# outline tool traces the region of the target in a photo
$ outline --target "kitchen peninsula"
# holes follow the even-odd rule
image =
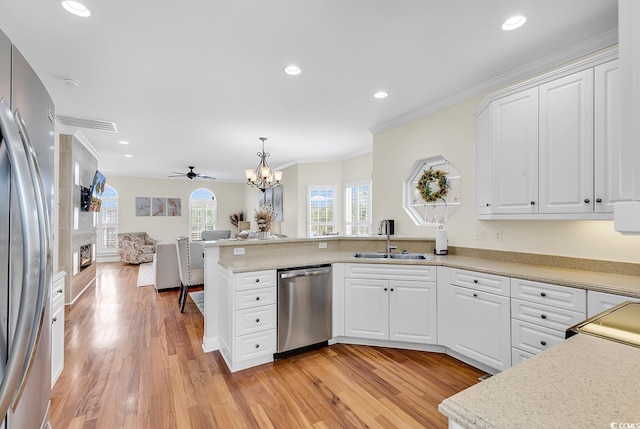
[[[573,339],[563,342],[564,332],[552,324],[571,323],[564,319],[555,320],[553,315],[571,315],[581,321],[598,308],[598,304],[609,305],[610,300],[640,299],[640,267],[636,264],[610,262],[450,247],[448,256],[433,256],[434,240],[411,237],[393,237],[392,242],[397,252],[426,253],[431,260],[375,259],[361,259],[354,257],[354,252],[383,252],[387,241],[382,237],[339,237],[207,242],[205,253],[205,323],[203,348],[206,352],[220,349],[232,372],[270,361],[275,345],[268,345],[275,333],[275,320],[260,318],[270,324],[264,331],[252,333],[245,338],[262,340],[251,343],[251,348],[244,349],[240,338],[230,334],[238,316],[233,309],[234,298],[230,288],[240,286],[241,293],[258,284],[263,285],[264,303],[275,307],[275,273],[278,269],[321,264],[333,264],[333,338],[331,342],[339,342],[408,348],[449,354],[492,374],[514,367],[486,385],[496,384],[500,379],[517,387],[523,380],[512,375],[544,363],[554,356],[563,356],[571,350],[578,353],[593,339]],[[350,330],[348,325],[354,313],[344,299],[353,276],[374,279],[374,274],[384,278],[385,273],[392,273],[403,286],[416,279],[408,276],[425,275],[419,286],[433,291],[421,313],[432,313],[424,334],[395,337],[391,334],[376,336],[377,330]],[[539,286],[545,291],[541,295],[550,299],[549,316],[544,318],[554,330],[543,326],[538,330],[550,336],[531,350],[526,342],[522,347],[516,341],[516,321],[511,307],[530,291]],[[473,333],[473,339],[459,339],[451,328],[460,320],[472,317],[468,309],[454,307],[472,302],[474,298],[457,301],[450,299],[452,289],[466,292],[482,302],[500,303],[501,312],[494,317],[481,313],[481,320],[465,331]],[[466,402],[444,401],[441,409],[448,417],[467,425],[471,419],[465,414]],[[487,335],[492,349],[485,350],[473,342]],[[556,368],[569,364],[561,359],[553,369],[560,374],[568,372]],[[500,326],[484,326],[485,320],[495,320]],[[412,311],[400,310],[401,316],[411,317]],[[248,354],[239,356],[235,346]],[[533,356],[521,366],[516,363]],[[383,302],[388,306],[392,306],[392,300]]]

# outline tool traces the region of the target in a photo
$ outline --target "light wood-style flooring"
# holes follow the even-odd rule
[[[116,263],[98,264],[96,285],[91,287],[73,305],[66,308],[65,344],[65,368],[52,392],[51,422],[53,429],[89,428],[318,428],[447,428],[447,421],[437,410],[438,404],[445,398],[476,383],[482,372],[443,354],[339,344],[233,374],[228,371],[219,352],[202,352],[203,317],[190,298],[182,315],[179,311],[176,290],[157,293],[153,287],[136,287],[138,267]]]

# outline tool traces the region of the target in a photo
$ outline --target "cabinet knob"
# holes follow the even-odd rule
[[[546,319],[548,317],[544,314],[540,314],[542,315],[540,316],[542,319]]]
[[[53,317],[52,320],[52,324],[56,322],[57,322],[57,317]]]
[[[590,203],[590,199],[589,198],[585,198],[584,201],[585,205],[586,204]]]
[[[536,204],[535,201],[531,201],[530,203],[531,205],[535,205]]]
[[[603,199],[602,201],[602,198],[597,198],[596,201],[598,203],[602,203]]]
[[[393,292],[394,290],[394,288],[391,288],[390,291]]]
[[[490,206],[490,203],[486,203],[485,206],[488,207]]]
[[[474,278],[473,283],[477,284],[479,282],[476,278],[475,280]]]
[[[257,283],[261,280],[258,278],[256,278],[255,281]]]
[[[539,343],[543,346],[546,346],[547,342],[546,341],[542,341]]]
[[[388,287],[387,289],[385,286],[384,291],[388,291]]]
[[[258,295],[255,299],[257,300],[255,301],[259,301],[260,299],[260,298]]]
[[[540,296],[545,297],[546,297],[546,292],[542,292],[541,291]]]
[[[57,292],[59,293],[63,293],[63,289],[61,288],[62,289],[58,289]]]
[[[477,293],[473,293],[474,298],[475,297],[478,297],[478,294]]]
[[[256,344],[255,347],[257,349],[261,346],[258,344]]]
[[[255,321],[257,322],[255,323],[259,323],[260,321],[260,320],[258,317]]]

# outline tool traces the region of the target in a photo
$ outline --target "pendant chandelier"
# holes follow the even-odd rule
[[[252,187],[254,187],[264,192],[268,189],[279,186],[282,176],[282,171],[272,171],[267,163],[266,158],[271,155],[265,152],[264,147],[264,142],[268,139],[264,137],[259,138],[262,142],[262,151],[257,153],[257,154],[260,159],[258,166],[254,169],[245,169],[245,173],[247,180],[247,184]]]

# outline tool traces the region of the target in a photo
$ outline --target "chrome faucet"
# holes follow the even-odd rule
[[[394,250],[398,247],[394,246],[390,246],[390,239],[391,231],[390,224],[388,219],[383,219],[381,222],[385,224],[386,228],[386,258],[390,258],[391,250]]]

